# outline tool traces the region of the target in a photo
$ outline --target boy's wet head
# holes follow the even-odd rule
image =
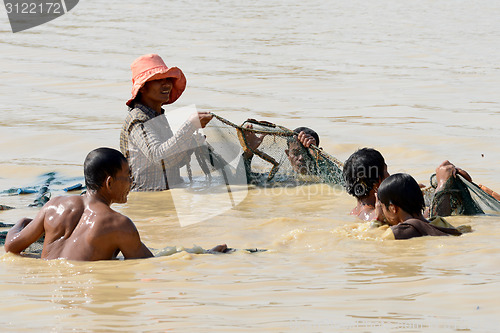
[[[110,148],[97,148],[89,153],[86,158],[84,164],[84,176],[87,189],[97,191],[102,187],[105,181],[108,176],[115,177],[118,172],[121,171],[124,163],[128,164],[127,160],[120,151]]]
[[[345,183],[346,191],[350,194],[358,198],[362,198],[368,196],[373,188],[389,176],[384,158],[377,150],[370,148],[363,148],[358,150],[350,156],[344,164],[343,173]]]
[[[387,207],[392,204],[400,208],[407,213],[413,216],[417,216],[421,214],[423,209],[425,208],[425,204],[422,192],[418,184],[412,176],[402,173],[398,173],[387,178],[383,181],[378,189],[378,199],[383,205]]]

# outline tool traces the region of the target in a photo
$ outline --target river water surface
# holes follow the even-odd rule
[[[406,171],[423,183],[445,158],[470,172],[475,181],[500,191],[500,93],[500,5],[496,0],[462,1],[398,1],[380,0],[368,1],[208,1],[113,0],[107,1],[81,1],[71,12],[47,24],[13,35],[4,11],[0,16],[0,190],[31,184],[44,172],[55,171],[68,177],[82,177],[82,163],[88,151],[100,146],[119,147],[119,135],[131,89],[129,63],[144,53],[159,53],[169,66],[181,67],[189,82],[184,95],[166,110],[195,105],[198,110],[215,112],[239,124],[247,118],[265,119],[288,127],[309,126],[319,132],[323,149],[343,161],[358,147],[371,146],[383,152],[391,173]],[[136,331],[219,332],[460,331],[496,332],[500,307],[500,216],[451,217],[452,224],[470,224],[474,231],[461,237],[423,238],[401,241],[380,241],[348,214],[355,202],[353,198],[324,184],[285,190],[250,188],[240,204],[206,220],[204,214],[214,207],[191,198],[188,191],[180,189],[162,193],[131,193],[127,204],[113,206],[134,220],[145,244],[153,248],[201,246],[207,248],[223,242],[234,248],[268,248],[268,252],[205,255],[183,252],[146,260],[101,262],[44,261],[0,253],[0,323],[3,331],[57,331],[123,332]],[[0,196],[1,203],[18,208],[0,213],[0,222],[11,223],[24,216],[34,216],[38,209],[26,207],[31,197]],[[193,202],[192,211],[204,221],[181,228],[172,203],[172,195]]]

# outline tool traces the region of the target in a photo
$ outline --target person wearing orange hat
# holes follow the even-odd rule
[[[180,176],[179,169],[189,162],[192,149],[200,145],[204,140],[202,136],[195,133],[199,128],[204,128],[213,116],[207,112],[197,112],[191,115],[188,119],[174,135],[161,107],[166,104],[172,104],[181,96],[186,86],[186,79],[182,71],[176,67],[168,67],[158,54],[147,54],[136,59],[131,65],[132,75],[132,97],[125,103],[130,109],[122,128],[120,138],[120,149],[129,162],[133,178],[132,189],[140,191],[149,191],[166,190],[183,182]]]

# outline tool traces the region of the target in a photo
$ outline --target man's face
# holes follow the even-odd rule
[[[308,159],[304,156],[306,153],[304,149],[300,143],[296,142],[290,142],[288,149],[284,152],[286,153],[291,164],[295,172],[304,175],[309,173],[309,168],[307,164]]]
[[[141,93],[144,99],[164,104],[168,102],[173,86],[172,80],[169,78],[163,78],[165,79],[154,80],[146,82],[144,86],[140,90]]]
[[[114,180],[113,193],[115,194],[115,198],[114,202],[119,203],[126,203],[128,194],[130,191],[132,182],[131,175],[131,171],[127,162],[123,162],[122,167],[113,178]]]

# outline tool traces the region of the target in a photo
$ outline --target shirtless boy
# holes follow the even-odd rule
[[[23,218],[8,232],[5,243],[5,251],[18,254],[45,234],[44,243],[41,258],[46,259],[64,258],[71,260],[91,261],[113,259],[121,252],[125,259],[145,258],[154,257],[150,250],[142,243],[138,232],[133,222],[127,217],[111,209],[110,205],[114,203],[126,203],[131,186],[130,168],[126,159],[119,151],[109,148],[99,148],[90,152],[87,156],[84,163],[84,173],[87,190],[87,194],[80,196],[56,197],[47,202],[34,219]],[[225,244],[217,248],[224,251]]]

